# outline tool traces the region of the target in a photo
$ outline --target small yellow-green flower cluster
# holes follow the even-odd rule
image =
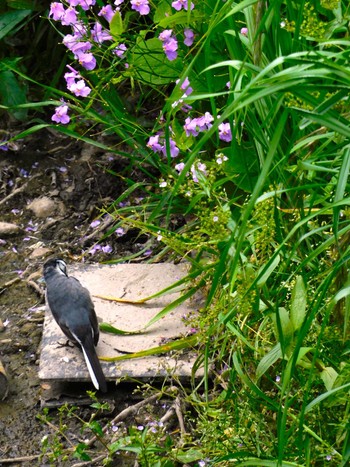
[[[304,19],[301,25],[300,34],[305,37],[312,37],[313,39],[320,40],[324,38],[326,30],[326,23],[320,20],[312,5],[306,2],[304,10],[305,14],[304,15]]]
[[[306,103],[305,101],[289,92],[285,94],[284,104],[288,107],[303,109],[305,110],[312,111],[314,107],[311,105]]]
[[[276,232],[275,215],[274,217],[275,207],[274,199],[271,197],[257,204],[255,208],[253,219],[253,223],[257,228],[255,235],[255,251],[258,264],[262,264],[274,251],[274,246],[273,244]]]
[[[248,262],[243,270],[237,275],[236,284],[236,294],[237,302],[236,304],[237,310],[242,317],[248,316],[252,312],[253,308],[256,298],[256,290],[251,288],[251,286],[255,278],[255,271],[253,265]]]
[[[322,40],[325,36],[327,23],[326,23],[319,19],[317,12],[315,10],[314,6],[307,2],[304,7],[303,14],[303,20],[300,29],[300,35],[304,37],[311,38],[315,40]],[[281,24],[284,29],[289,32],[295,32],[295,22],[284,19]],[[338,0],[325,0],[322,4],[323,7],[329,9],[333,9],[339,4]]]
[[[320,3],[323,8],[331,10],[337,9],[339,5],[339,0],[321,0]]]

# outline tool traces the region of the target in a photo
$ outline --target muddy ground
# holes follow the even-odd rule
[[[57,409],[50,409],[51,425],[41,422],[37,417],[42,411],[42,390],[38,376],[38,363],[44,311],[42,264],[49,255],[61,256],[69,262],[80,261],[92,262],[106,261],[127,256],[143,248],[147,238],[138,236],[134,231],[121,236],[114,234],[100,244],[108,247],[105,251],[92,248],[103,232],[98,232],[99,227],[90,224],[100,216],[100,208],[109,206],[126,188],[121,178],[111,174],[108,169],[119,175],[129,169],[127,159],[69,139],[53,131],[43,130],[24,141],[20,141],[8,151],[0,151],[0,221],[14,224],[14,231],[0,233],[0,358],[7,372],[9,383],[9,394],[0,404],[0,465],[50,465],[47,457],[40,458],[44,436],[55,433],[59,424],[59,415]],[[141,395],[132,395],[135,386],[120,385],[110,401],[110,409],[100,422],[105,423],[122,410],[142,399]],[[76,443],[78,439],[92,436],[80,433],[81,423],[74,418],[66,419],[68,437]],[[120,454],[111,465],[130,465],[130,459]],[[80,407],[77,413],[87,421],[92,413],[89,407]],[[141,412],[137,412],[128,423],[140,423]],[[66,463],[57,460],[51,465],[75,465],[71,461]],[[139,179],[144,175],[132,169]],[[68,445],[63,438],[58,437],[64,446]]]

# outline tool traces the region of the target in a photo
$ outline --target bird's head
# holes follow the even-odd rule
[[[65,261],[61,259],[57,258],[53,259],[50,259],[46,261],[43,267],[43,271],[45,279],[48,275],[50,275],[54,273],[62,275],[67,276],[67,269]]]

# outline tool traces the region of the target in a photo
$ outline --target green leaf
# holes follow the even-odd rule
[[[177,80],[183,69],[183,63],[180,57],[173,61],[169,61],[163,50],[161,41],[157,38],[152,38],[146,41],[140,40],[133,49],[133,53],[130,62],[131,68],[130,72],[135,73],[135,78],[148,84],[155,85],[168,84]]]
[[[0,19],[0,40],[13,30],[21,21],[32,13],[32,10],[17,10],[15,11],[9,11],[1,14]]]
[[[190,348],[197,344],[198,344],[199,338],[196,334],[182,339],[170,342],[161,346],[155,347],[142,351],[115,357],[99,357],[100,360],[110,362],[120,361],[132,359],[160,354],[167,353],[174,350],[180,350]]]
[[[26,96],[25,89],[19,83],[15,75],[12,71],[7,70],[0,72],[0,99],[2,103],[6,106],[11,107],[15,107],[22,104],[26,102]],[[13,108],[10,112],[16,119],[21,120],[26,119],[27,111],[24,109],[19,109]]]
[[[194,462],[203,458],[204,457],[203,452],[200,451],[196,449],[192,448],[187,451],[178,451],[176,454],[176,460],[181,463],[184,464],[192,462]]]
[[[163,0],[156,5],[156,9],[153,18],[154,23],[158,23],[162,20],[167,17],[172,16],[173,12],[171,7],[167,1]]]
[[[100,323],[99,326],[100,330],[103,332],[109,333],[117,335],[135,335],[143,333],[140,331],[124,331],[117,328],[116,328],[108,323]]]
[[[339,387],[330,390],[325,393],[322,394],[316,398],[307,405],[305,409],[305,413],[306,413],[310,412],[313,408],[327,398],[337,393],[346,389],[348,390],[350,387],[350,382]]]
[[[257,287],[262,287],[266,282],[280,262],[280,255],[276,255],[271,262],[267,263],[258,273]]]
[[[302,325],[305,318],[306,312],[307,298],[307,294],[306,290],[302,276],[297,276],[295,285],[292,291],[291,300],[291,305],[290,316],[294,331],[298,331]]]
[[[325,385],[325,386],[328,391],[331,390],[337,377],[338,377],[338,373],[331,367],[327,367],[322,371],[320,376]]]
[[[275,362],[283,357],[280,343],[278,343],[262,358],[257,367],[256,371],[256,375],[257,379],[261,378],[262,375],[266,373],[266,372]]]
[[[288,343],[291,339],[293,335],[293,326],[287,310],[283,307],[279,307],[278,312],[278,318],[276,313],[270,315],[275,327],[275,334],[280,343],[281,342]],[[280,330],[282,331],[282,336],[280,336]],[[278,321],[280,324],[280,329],[279,328]]]
[[[180,11],[164,17],[158,23],[159,27],[164,28],[173,27],[176,25],[184,25],[184,26],[188,25],[189,19],[191,22],[198,21],[203,21],[203,16],[197,9],[192,11]]]
[[[124,31],[124,27],[122,17],[120,11],[117,10],[114,15],[110,23],[110,31],[113,36],[120,36]]]

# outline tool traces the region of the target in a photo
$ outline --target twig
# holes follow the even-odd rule
[[[4,287],[9,287],[14,284],[20,281],[21,279],[18,277],[16,277],[6,282],[3,286]]]
[[[178,395],[175,400],[174,402],[174,406],[175,412],[177,416],[179,423],[181,433],[182,437],[185,435],[186,435],[186,430],[182,413],[181,406],[180,396]]]
[[[102,461],[106,456],[107,455],[103,454],[92,460],[76,463],[71,466],[74,467],[81,467],[93,465],[97,463],[98,462]]]
[[[128,407],[121,412],[107,425],[103,426],[103,433],[106,433],[110,425],[114,425],[118,423],[136,412],[142,407],[155,400],[163,395],[163,393],[159,393],[151,396],[147,398],[132,406]],[[98,438],[95,436],[85,442],[86,446],[92,446]],[[172,386],[167,392],[172,392],[177,391],[177,388]]]
[[[35,460],[41,456],[41,454],[37,454],[39,455],[23,456],[24,457],[6,458],[0,459],[0,465],[5,464],[9,464],[19,462],[23,462]]]
[[[40,297],[41,299],[44,298],[45,294],[43,291],[34,281],[30,280],[25,280],[25,282],[26,284],[34,289]]]
[[[140,408],[145,405],[151,402],[159,397],[159,394],[155,394],[140,402],[132,406],[128,407],[121,412],[107,425],[106,424],[103,428],[103,433],[105,433],[108,429],[110,424],[113,425],[123,420],[130,415],[134,413]],[[98,438],[95,436],[85,442],[86,446],[92,446],[94,443]]]
[[[30,182],[34,179],[39,177],[43,175],[40,174],[36,174],[36,175],[31,176],[31,178],[25,183],[21,186],[13,190],[11,193],[1,200],[0,201],[0,205],[4,204],[5,203],[13,197],[19,193],[20,193],[26,189],[29,183]]]
[[[174,406],[171,406],[161,419],[159,420],[160,422],[165,424],[175,413],[175,409]]]
[[[112,216],[107,216],[107,217],[91,234],[86,236],[82,238],[81,242],[83,246],[92,239],[93,239],[98,236],[101,232],[111,225],[115,220]]]

